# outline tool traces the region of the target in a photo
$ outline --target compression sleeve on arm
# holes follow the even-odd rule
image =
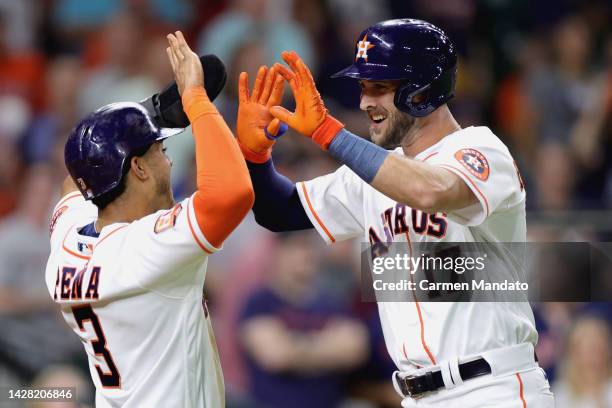
[[[248,166],[255,194],[255,200],[253,211],[258,224],[274,232],[293,231],[314,228],[305,211],[298,194],[295,184],[286,177],[276,172],[271,158],[265,163],[259,164],[248,162]]]
[[[352,133],[345,129],[341,129],[333,139],[329,145],[328,150],[331,155],[346,165],[362,179],[368,183],[371,183],[385,160],[389,154],[389,151]]]
[[[216,108],[210,101],[203,87],[192,87],[183,92],[182,99],[184,109],[191,123],[195,142],[197,177],[197,190],[193,199],[194,212],[199,226],[206,239],[215,247],[220,247],[223,242],[242,220],[252,206],[254,198],[252,186],[247,167],[233,134]]]

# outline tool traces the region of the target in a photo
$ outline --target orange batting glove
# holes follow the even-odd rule
[[[280,106],[272,106],[269,111],[274,117],[286,123],[292,128],[306,136],[311,138],[326,150],[338,131],[345,126],[329,114],[317,89],[313,78],[309,69],[295,51],[285,51],[281,53],[283,59],[289,66],[291,70],[278,63],[273,66],[289,83],[295,99],[296,107],[295,111],[291,112]]]
[[[253,92],[249,95],[248,82],[248,76],[246,72],[240,73],[238,86],[239,94],[239,105],[237,123],[237,136],[239,145],[244,156],[249,161],[255,163],[263,163],[270,159],[272,147],[275,142],[275,138],[280,137],[286,129],[286,125],[282,124],[279,119],[275,119],[269,112],[269,108],[281,102],[284,89],[284,78],[273,68],[269,70],[266,66],[260,66],[253,87]]]

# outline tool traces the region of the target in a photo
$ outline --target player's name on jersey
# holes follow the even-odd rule
[[[101,268],[96,266],[92,268],[88,271],[87,265],[79,271],[76,267],[65,266],[57,270],[54,295],[54,300],[93,300],[99,298],[98,290]],[[86,281],[85,291],[83,291],[83,281]],[[90,276],[85,277],[86,274]]]
[[[424,279],[417,282],[405,279],[394,282],[387,282],[380,279],[373,281],[373,289],[376,291],[465,291],[527,291],[530,285],[526,282],[504,280],[500,282],[490,282],[483,279],[477,280],[473,280],[470,282],[434,282]]]

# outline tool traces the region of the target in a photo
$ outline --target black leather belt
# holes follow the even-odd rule
[[[402,379],[396,372],[396,379],[404,396],[413,398],[417,398],[428,392],[433,392],[445,387],[441,372],[441,370],[429,372],[422,375],[414,376],[409,376]],[[491,366],[482,358],[464,363],[458,365],[460,375],[463,381],[491,373]]]

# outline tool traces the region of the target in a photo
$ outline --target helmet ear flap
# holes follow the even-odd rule
[[[430,102],[429,92],[428,91],[431,85],[427,85],[418,89],[414,90],[414,86],[409,83],[404,83],[398,87],[394,96],[394,104],[398,109],[415,117],[422,117],[427,115],[436,109]]]
[[[394,104],[398,109],[415,117],[422,117],[428,115],[440,106],[447,102],[454,96],[454,89],[456,77],[456,67],[452,67],[442,73],[437,79],[426,85],[415,90],[413,84],[406,82],[399,86],[394,97]]]

